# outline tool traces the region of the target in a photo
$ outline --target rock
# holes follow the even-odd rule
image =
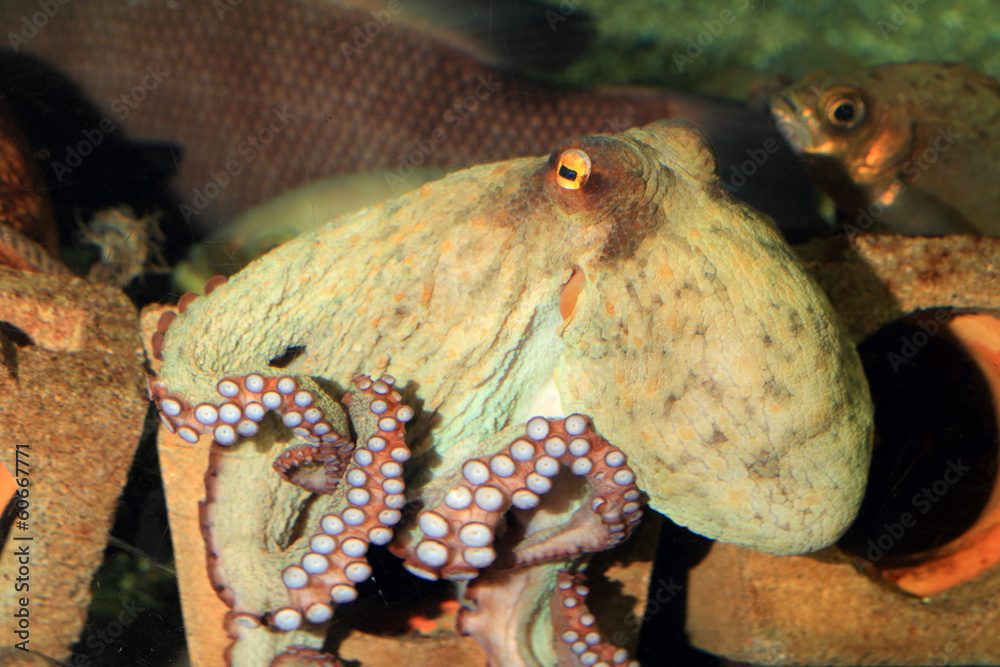
[[[9,621],[21,609],[28,609],[26,636],[8,639],[0,650],[0,662],[6,665],[51,665],[50,661],[18,650],[14,643],[26,640],[25,647],[60,661],[67,660],[83,626],[91,596],[90,580],[102,560],[118,499],[129,472],[148,408],[134,307],[119,290],[86,284],[80,279],[21,272],[0,267],[0,455],[28,493],[23,516],[17,517],[0,556],[0,615]],[[29,584],[17,591],[17,583]]]

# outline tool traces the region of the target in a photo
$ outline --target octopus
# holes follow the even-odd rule
[[[822,69],[780,91],[772,100],[772,109],[786,138],[809,162],[817,181],[844,212],[858,223],[847,231],[864,231],[875,226],[900,233],[930,235],[967,233],[1000,235],[1000,224],[995,213],[999,202],[994,184],[1000,172],[1000,84],[977,70],[958,64],[915,62],[882,66],[847,74],[833,74]]]
[[[859,359],[825,296],[805,273],[769,219],[732,199],[719,183],[715,157],[702,131],[684,121],[666,120],[620,134],[563,139],[547,158],[522,158],[456,172],[393,201],[336,220],[274,249],[228,280],[210,281],[204,297],[186,296],[162,318],[147,347],[161,362],[148,387],[166,425],[182,439],[212,448],[202,518],[212,584],[229,607],[230,665],[322,665],[323,632],[338,606],[350,603],[372,571],[367,551],[385,544],[415,576],[463,582],[476,605],[460,622],[487,650],[492,665],[628,665],[628,653],[602,640],[584,603],[587,589],[575,570],[578,558],[627,540],[646,506],[703,535],[779,554],[805,553],[832,544],[853,520],[863,494],[872,438],[872,405]]]

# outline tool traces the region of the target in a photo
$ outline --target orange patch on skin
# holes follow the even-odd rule
[[[666,282],[667,281],[672,282],[674,277],[674,273],[672,269],[669,264],[664,263],[659,266],[656,272],[658,278]]]
[[[615,308],[613,303],[609,301],[605,301],[604,306],[605,312],[610,316],[615,316]]]
[[[568,320],[572,315],[579,297],[585,286],[585,278],[582,270],[576,269],[563,287],[560,297],[560,313],[564,321]]]

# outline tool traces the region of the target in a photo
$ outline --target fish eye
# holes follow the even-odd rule
[[[838,95],[827,104],[827,118],[831,125],[843,129],[852,129],[858,126],[864,118],[865,112],[865,106],[862,100],[856,95]]]
[[[556,181],[561,188],[572,190],[579,189],[588,181],[592,167],[589,156],[584,152],[578,149],[569,149],[560,154],[556,167]]]

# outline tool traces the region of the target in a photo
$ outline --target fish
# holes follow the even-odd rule
[[[409,21],[411,0],[393,0],[367,10],[316,0],[241,3],[234,0],[140,0],[114,3],[80,0],[58,6],[58,12],[38,27],[31,21],[38,8],[35,0],[6,0],[0,4],[0,26],[14,50],[40,58],[78,83],[111,122],[131,137],[180,145],[184,155],[174,182],[182,221],[204,232],[293,187],[330,175],[380,169],[390,183],[418,168],[460,168],[517,157],[548,154],[553,138],[616,132],[672,116],[694,121],[710,134],[725,174],[748,163],[754,171],[734,181],[733,193],[774,217],[791,236],[804,235],[815,221],[807,178],[779,137],[768,112],[742,103],[650,88],[624,88],[584,91],[557,87],[512,71],[513,66],[496,60],[493,65]],[[50,179],[65,175],[69,162],[102,138],[99,125],[57,147],[44,166]],[[537,9],[544,31],[560,36],[574,11]],[[783,144],[760,168],[746,160],[769,140]],[[485,31],[500,53],[510,42],[504,33]],[[558,49],[572,52],[586,48],[587,39],[562,41]],[[8,89],[20,82],[6,79]]]
[[[849,233],[884,227],[900,234],[927,235],[966,233],[993,236],[1000,234],[1000,189],[995,185],[1000,179],[1000,83],[969,66],[951,63],[913,62],[880,66],[847,74],[833,74],[822,69],[783,89],[771,98],[771,108],[786,139],[806,160],[818,184],[854,222],[844,226]]]
[[[400,181],[388,184],[380,171],[370,171],[333,176],[294,188],[260,205],[238,215],[229,223],[213,232],[203,241],[191,246],[185,258],[176,265],[172,274],[173,285],[181,292],[203,293],[209,280],[218,275],[231,276],[251,262],[299,235],[360,209],[380,204],[445,175],[444,170],[418,169]]]

